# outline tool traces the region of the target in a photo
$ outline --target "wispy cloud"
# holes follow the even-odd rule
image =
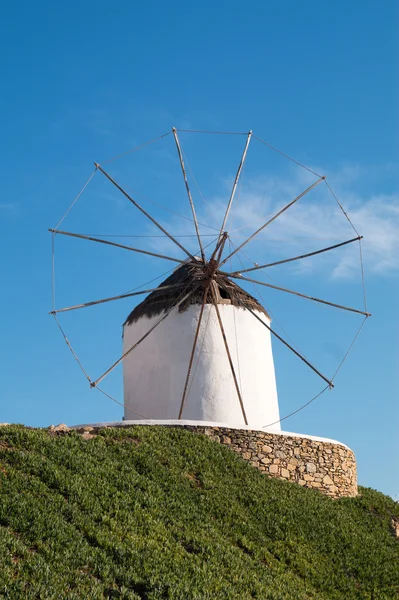
[[[330,175],[329,180],[338,198],[360,235],[365,236],[362,243],[364,264],[368,277],[372,275],[384,276],[399,270],[399,193],[367,193],[364,188],[363,174],[374,180],[383,179],[391,167],[369,170],[357,165],[349,165]],[[357,235],[323,182],[282,215],[245,247],[245,253],[258,262],[286,258],[315,250],[347,240]],[[242,189],[238,192],[228,222],[228,230],[234,243],[239,244],[286,204],[315,181],[314,176],[306,172],[291,171],[291,176],[283,178],[258,176],[244,182]],[[336,251],[323,254],[322,258],[308,259],[294,263],[296,275],[315,273],[337,279],[350,278],[359,272],[359,251],[357,243]],[[217,228],[222,222],[233,179],[231,175],[223,179],[221,187],[226,191],[208,199],[207,204],[197,202],[197,215],[199,221]],[[193,225],[172,215],[161,222],[178,236],[194,232]],[[161,238],[153,241],[153,246],[162,252],[173,254],[173,245],[169,240]],[[196,242],[195,238],[183,242],[190,251],[196,251]],[[202,227],[200,232],[217,236],[217,231]],[[204,244],[210,241],[212,237],[205,237]]]
[[[283,247],[287,257],[324,247],[357,236],[325,185],[321,184],[302,199],[268,227],[247,248],[254,259],[262,248],[262,253],[275,254],[275,249]],[[399,269],[399,193],[369,195],[356,189],[356,184],[361,174],[361,167],[346,167],[329,179],[335,181],[339,199],[359,233],[364,236],[363,245],[364,261],[368,274],[386,275]],[[258,178],[253,180],[244,188],[232,213],[228,228],[235,243],[240,243],[301,190],[309,185],[311,178],[306,174],[282,180],[278,178]],[[323,254],[324,261],[307,260],[301,263],[304,272],[322,270],[328,265],[328,271],[334,278],[348,278],[359,269],[359,254],[355,252],[336,252]],[[212,213],[221,218],[226,204],[225,198],[215,197],[212,202]],[[231,184],[226,180],[226,189]]]

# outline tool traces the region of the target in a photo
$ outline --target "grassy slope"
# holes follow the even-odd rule
[[[399,506],[378,492],[363,488],[359,498],[333,501],[315,491],[263,476],[226,448],[202,436],[171,428],[134,428],[104,431],[94,439],[84,440],[76,433],[55,437],[42,430],[28,430],[20,426],[0,428],[0,596],[14,600],[21,598],[66,599],[137,598],[210,599],[228,598],[291,599],[399,599],[399,542],[391,532],[391,515],[399,516]]]

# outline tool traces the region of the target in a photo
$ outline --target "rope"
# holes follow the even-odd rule
[[[178,132],[195,133],[209,134],[220,135],[248,135],[248,132],[230,132],[222,131],[202,130],[201,130],[179,129],[177,129]]]
[[[127,291],[126,293],[134,292],[140,288],[150,284],[175,270],[176,268],[174,265],[172,268],[166,271],[159,276],[156,277],[134,288]],[[204,247],[204,249],[206,249],[215,242],[218,238],[219,237],[214,237],[211,242]]]
[[[93,172],[85,183],[82,188],[78,194],[74,199],[69,207],[54,229],[57,229],[66,217],[72,208],[78,200],[90,182],[97,170],[97,166]]]
[[[365,281],[364,270],[363,259],[362,246],[361,239],[359,239],[359,251],[360,255],[361,275],[363,294],[364,306],[365,312],[368,312],[367,307],[367,301],[366,294]]]
[[[242,383],[240,365],[238,347],[238,340],[236,322],[236,312],[237,311],[233,310],[234,331],[235,331],[236,352],[237,360],[238,374],[239,378],[240,388],[242,391]],[[232,242],[230,238],[229,237],[229,251],[231,254],[231,250]],[[232,260],[230,257],[230,270],[232,267]]]
[[[72,347],[55,313],[53,316],[59,328],[64,339],[74,358],[90,384],[92,383],[90,378]],[[53,307],[53,311],[55,304],[55,275],[54,260],[55,256],[54,241],[55,234],[53,234],[52,255],[52,269]],[[153,282],[167,275],[175,269],[175,266],[160,275],[128,291],[127,293],[132,292]],[[97,386],[94,386],[101,392],[119,405],[125,406],[106,392]],[[128,410],[144,418],[149,418],[134,411],[128,407],[124,407]],[[215,242],[219,237],[214,237],[212,241],[204,248],[206,248]],[[209,322],[209,316],[208,318],[207,327]]]
[[[260,269],[267,279],[274,282],[277,285],[281,286],[282,284],[273,277],[270,275],[262,268],[263,269]],[[237,256],[240,251],[242,255],[251,263],[254,265],[254,266],[258,264],[250,258],[241,248],[237,253]],[[244,264],[241,259],[239,259],[242,266],[244,266]],[[234,247],[238,247],[232,242]],[[252,281],[252,285],[254,285]]]
[[[283,421],[301,411],[322,395],[331,386],[326,386],[323,390],[297,409],[280,419],[263,427],[270,427]],[[369,316],[365,316],[347,351],[331,379],[331,382],[333,382],[349,355],[368,317]],[[263,304],[286,336],[291,342],[294,347],[306,358],[305,354],[302,353],[297,346],[286,332],[270,310],[266,305],[263,300],[261,293],[257,291],[254,284],[252,284],[255,290],[261,298]],[[251,259],[245,255],[243,251],[239,251],[252,263]],[[238,252],[237,255],[242,265],[243,263]],[[365,303],[365,312],[367,312],[367,308]],[[359,244],[361,244],[361,239],[359,239]],[[234,243],[231,240],[231,242],[234,247]],[[362,268],[362,274],[363,272],[363,266]]]
[[[292,200],[288,204],[283,207],[271,218],[267,221],[251,235],[243,242],[238,247],[232,254],[236,253],[238,250],[242,248],[256,237],[260,233],[273,222],[292,206],[298,201],[302,198],[308,193],[324,179],[324,177],[322,177],[316,181]],[[226,263],[230,256],[228,256],[220,263],[219,267]]]
[[[366,318],[369,316],[367,308],[367,301],[365,283],[364,269],[362,247],[362,243],[361,241],[362,237],[358,232],[356,228],[346,212],[326,179],[325,178],[325,182],[330,192],[337,203],[340,209],[355,232],[359,238],[359,250],[360,258],[361,276],[363,296],[364,305],[364,309],[367,314]],[[360,330],[363,326],[366,319],[362,323],[358,333],[360,333]]]
[[[308,406],[314,401],[321,396],[324,392],[330,388],[330,386],[326,386],[326,387],[322,389],[319,393],[306,403],[301,406],[297,409],[287,415],[276,421],[262,427],[267,428],[282,422],[283,421],[287,419],[296,414]]]
[[[230,231],[230,233],[235,233],[242,230],[246,228],[252,227],[253,225],[257,225],[258,223],[262,223],[274,214],[272,211],[271,213],[270,213],[262,218],[263,219],[259,219],[251,223],[235,229]]]
[[[255,135],[253,137],[276,152],[301,167],[318,177],[323,177],[311,169],[278,149],[269,143]]]
[[[186,376],[183,391],[181,403],[178,415],[179,421],[182,417],[185,401],[187,398],[187,391],[191,373],[196,350],[197,343],[200,331],[200,329],[209,289],[211,283],[210,281],[206,284],[204,292],[203,298],[194,337],[192,349],[190,357]]]
[[[154,257],[160,258],[182,264],[186,262],[185,260],[179,259],[137,248],[118,243],[103,239],[87,236],[73,232],[64,231],[60,230],[54,230],[50,229],[49,231],[59,235],[63,235],[92,242],[105,244],[106,245],[128,250],[136,253],[148,255]],[[188,256],[194,261],[194,256],[185,251]],[[172,240],[183,250],[185,249],[175,240]]]
[[[342,367],[354,345],[365,323],[368,317],[369,316],[366,316],[360,326],[346,353],[344,357],[339,365],[332,378],[332,382]]]
[[[143,294],[150,294],[156,291],[161,291],[173,289],[180,287],[179,283],[163,286],[159,286],[155,288],[142,290],[138,291],[100,299],[66,307],[65,307],[52,311],[52,313],[56,313],[67,312],[93,306],[131,297]]]
[[[204,196],[194,175],[187,157],[186,151],[184,150],[182,145],[182,152],[189,171],[191,176],[198,191],[200,196],[203,203],[210,211],[211,212],[214,219],[217,220],[213,206],[208,202],[206,201]],[[204,235],[201,236],[204,237]],[[207,234],[210,235],[212,234]]]
[[[96,389],[117,404],[130,412],[147,420],[147,419],[151,419],[151,417],[148,417],[141,414],[134,410],[117,400],[117,399],[106,392],[101,388],[97,386],[96,385]]]
[[[174,128],[172,129],[175,141],[176,147],[178,153],[180,165],[183,177],[187,195],[189,202],[193,219],[201,255],[201,257],[204,263],[206,262],[202,241],[200,234],[198,222],[195,207],[190,188],[188,180],[182,152],[179,140],[176,129]]]
[[[52,237],[52,251],[51,255],[52,269],[51,288],[52,286],[52,309],[54,312],[55,308],[55,235],[53,232]]]
[[[330,192],[337,203],[340,209],[357,235],[357,236],[361,237],[359,233],[353,224],[347,213],[339,201],[336,195],[329,184],[326,178],[324,180]]]
[[[219,311],[216,293],[212,285],[211,287],[211,292],[215,309],[225,348],[228,360],[233,378],[238,398],[244,421],[245,425],[248,425],[248,422],[244,405],[243,399],[236,375],[233,362],[230,351],[221,316]]]
[[[125,156],[132,153],[137,151],[142,148],[151,144],[161,139],[166,137],[172,133],[172,131],[168,131],[158,137],[144,143],[120,154],[108,159],[102,163],[100,164],[107,164]]]
[[[202,201],[207,207],[211,207],[211,205],[206,201],[204,196],[195,177],[191,168],[190,163],[187,157],[187,154],[185,149],[183,149],[183,145],[181,143],[181,149],[184,159],[185,162],[196,187],[198,191]]]
[[[64,339],[72,354],[82,371],[90,384],[91,384],[91,380],[73,349],[61,325],[56,315],[54,313],[53,316],[64,338]]]
[[[158,276],[134,288],[129,290],[126,292],[124,293],[126,294],[134,292],[140,288],[150,284],[159,279],[170,273],[175,270],[176,267],[174,265],[172,268]]]
[[[246,160],[247,153],[251,139],[252,135],[252,129],[248,134],[246,142],[236,174],[234,179],[232,188],[229,199],[224,216],[222,224],[220,228],[220,236],[222,236],[227,226],[228,219],[233,203],[236,192],[240,181],[240,177]]]
[[[162,234],[156,235],[133,235],[115,234],[89,233],[91,232],[86,233],[86,232],[79,235],[94,236],[100,237],[119,238],[160,238],[164,239],[168,237]],[[188,238],[197,237],[196,234],[185,234],[183,235],[175,235],[172,237],[179,238]],[[214,237],[214,234],[203,234],[202,237]]]
[[[197,368],[199,364],[200,357],[202,353],[207,332],[211,315],[211,311],[208,311],[208,316],[204,332],[202,338],[202,340],[200,348],[198,353],[196,362],[194,370],[191,378],[191,382],[188,389],[186,397],[186,400],[188,400],[194,381]]]
[[[147,202],[148,202],[169,213],[179,217],[192,223],[194,223],[194,220],[186,216],[176,212],[152,200],[146,195],[142,193],[137,191],[130,187],[125,188],[136,196],[140,198],[140,197]],[[206,228],[211,229],[215,231],[219,231],[218,229],[209,225],[199,222],[198,224]]]
[[[220,271],[221,274],[229,276],[234,279],[237,279],[241,281],[246,281],[253,282],[260,285],[273,289],[287,293],[306,299],[323,304],[324,305],[359,314],[371,316],[365,312],[364,311],[338,304],[325,300],[304,294],[293,290],[257,280],[256,280],[238,275],[226,273],[227,272]]]
[[[147,338],[156,327],[164,320],[193,293],[194,293],[200,284],[196,285],[187,294],[185,293],[191,285],[191,281],[190,284],[183,290],[181,295],[176,299],[174,305],[172,304],[171,308],[157,320],[155,324],[148,330],[146,334],[139,339],[133,346],[123,353],[121,357],[116,361],[99,377],[95,381],[91,383],[91,387],[96,387],[98,383],[111,373],[126,357],[131,352],[143,341]]]
[[[305,258],[312,257],[331,250],[341,247],[359,240],[359,236],[346,241],[338,243],[334,245],[315,251],[289,258],[262,265],[258,265],[257,263],[254,263],[254,267],[250,268],[245,268],[239,272],[240,274],[245,273],[251,272],[257,270],[262,270],[274,266],[285,264],[293,261],[300,260]],[[238,274],[237,270],[234,274]]]
[[[331,386],[327,386],[319,392],[319,393],[297,409],[287,415],[276,421],[263,427],[267,428],[279,423],[287,419],[296,414],[304,409],[308,406],[323,394]],[[344,357],[338,367],[331,380],[333,381],[342,367],[354,345],[368,317],[366,316],[359,328],[346,353]]]
[[[275,315],[271,310],[264,300],[264,299],[260,291],[256,288],[255,284],[251,282],[253,289],[254,287],[255,297],[258,295],[260,299],[262,304],[270,314],[272,318],[277,324],[283,333],[291,343],[296,350],[301,354],[308,360],[309,360],[307,356],[302,351],[298,346],[292,339],[283,327],[280,322]],[[240,252],[244,255],[245,258],[254,264],[252,260],[241,250]],[[243,267],[244,264],[237,252],[237,256]],[[272,279],[263,269],[262,270],[267,278]],[[232,242],[233,246],[236,245]]]
[[[194,381],[196,373],[204,346],[205,341],[208,328],[211,316],[211,312],[209,309],[207,319],[202,339],[200,348],[197,354],[197,357],[194,369],[192,372],[191,382],[190,382],[186,396],[186,401],[189,398]],[[217,236],[211,243],[215,242],[218,238]],[[208,246],[210,245],[209,243]]]

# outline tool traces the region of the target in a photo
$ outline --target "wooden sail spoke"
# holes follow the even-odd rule
[[[245,161],[248,148],[251,138],[252,134],[252,130],[249,131],[244,149],[239,166],[238,167],[236,175],[232,189],[230,197],[226,210],[223,221],[220,231],[220,235],[221,237],[225,229],[227,221],[231,208],[235,195],[240,177]]]
[[[215,260],[217,265],[218,264],[218,260],[220,260],[220,257],[223,250],[223,248],[228,238],[228,236],[227,232],[224,232],[218,239],[213,252],[208,262],[208,264],[212,264]],[[218,256],[219,258],[217,258],[217,254]]]
[[[181,148],[176,128],[174,127],[172,129],[176,145],[181,167],[182,172],[187,194],[191,208],[192,213],[196,232],[200,248],[200,250],[203,262],[205,263],[205,255],[203,245],[201,240],[197,218],[194,204],[189,186],[186,172]]]
[[[307,359],[285,340],[270,327],[264,320],[257,315],[255,311],[251,308],[244,302],[237,298],[238,303],[244,308],[250,312],[254,317],[268,329],[272,335],[273,335],[278,339],[288,348],[309,367],[332,388],[334,387],[334,384],[326,377],[311,363]]]
[[[325,179],[325,177],[321,177],[304,191],[285,206],[280,210],[270,219],[265,223],[256,231],[239,246],[232,251],[220,264],[219,267],[226,263],[229,259],[239,251],[269,225],[273,222],[294,204],[309,192],[321,182]]]
[[[223,275],[232,277],[232,278],[250,282],[256,284],[287,293],[295,295],[299,297],[323,304],[343,310],[360,314],[364,315],[368,317],[372,314],[363,311],[342,305],[334,303],[298,292],[285,288],[264,282],[241,276],[241,275],[230,274],[223,272],[219,272]]]
[[[225,332],[218,306],[217,299],[213,286],[211,284],[211,292],[213,301],[216,311],[217,317],[221,331],[225,348],[233,378],[239,401],[244,420],[245,425],[248,425],[248,423],[242,397],[237,378],[234,367]]]
[[[89,241],[100,243],[119,248],[129,250],[138,253],[144,254],[155,257],[160,258],[182,264],[183,264],[187,261],[179,259],[156,253],[113,242],[99,238],[92,237],[81,234],[53,229],[47,230],[53,233],[77,238],[82,239]]]
[[[358,236],[351,239],[316,251],[294,257],[261,265],[257,265],[253,267],[246,269],[242,269],[229,274],[229,276],[239,275],[243,273],[246,273],[266,268],[283,264],[313,256],[335,249],[360,240],[364,237],[362,236]]]
[[[167,290],[178,287],[180,284],[172,284],[174,285],[160,286],[156,288],[138,291],[124,294],[112,297],[109,297],[93,301],[72,306],[59,309],[55,309],[49,312],[49,314],[55,314],[75,310],[92,306],[109,302],[121,299],[132,297],[143,294],[148,294],[156,291],[160,291]]]
[[[162,323],[166,318],[184,302],[197,290],[201,283],[194,286],[169,309],[165,313],[134,345],[130,348],[116,361],[112,364],[110,368],[105,371],[97,380],[91,383],[91,387],[95,387],[109,374],[135,349]]]
[[[193,345],[190,357],[189,362],[182,398],[178,416],[179,421],[181,419],[187,394],[189,381],[190,377],[196,349],[198,339],[202,320],[207,297],[209,289],[209,282],[205,288],[201,307],[197,325],[194,338]]]
[[[164,228],[143,208],[104,170],[98,163],[95,163],[96,168],[101,171],[104,175],[119,191],[155,225],[188,256],[192,259],[195,257]]]

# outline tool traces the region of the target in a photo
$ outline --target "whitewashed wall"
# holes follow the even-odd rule
[[[125,419],[133,420],[142,418],[130,412],[129,407],[146,418],[161,420],[176,419],[178,415],[192,346],[200,309],[200,305],[192,305],[184,313],[173,312],[134,350],[123,360]],[[279,420],[279,412],[270,336],[269,332],[249,311],[220,303],[219,307],[235,369],[239,382],[249,426],[259,429]],[[220,423],[231,426],[243,426],[244,421],[216,314],[215,307],[206,304],[189,385],[190,392],[186,398],[182,419]],[[140,339],[162,315],[150,318],[144,317],[124,328],[124,352]],[[259,317],[269,323],[267,317],[258,311]],[[272,429],[280,432],[280,425],[276,424]]]

